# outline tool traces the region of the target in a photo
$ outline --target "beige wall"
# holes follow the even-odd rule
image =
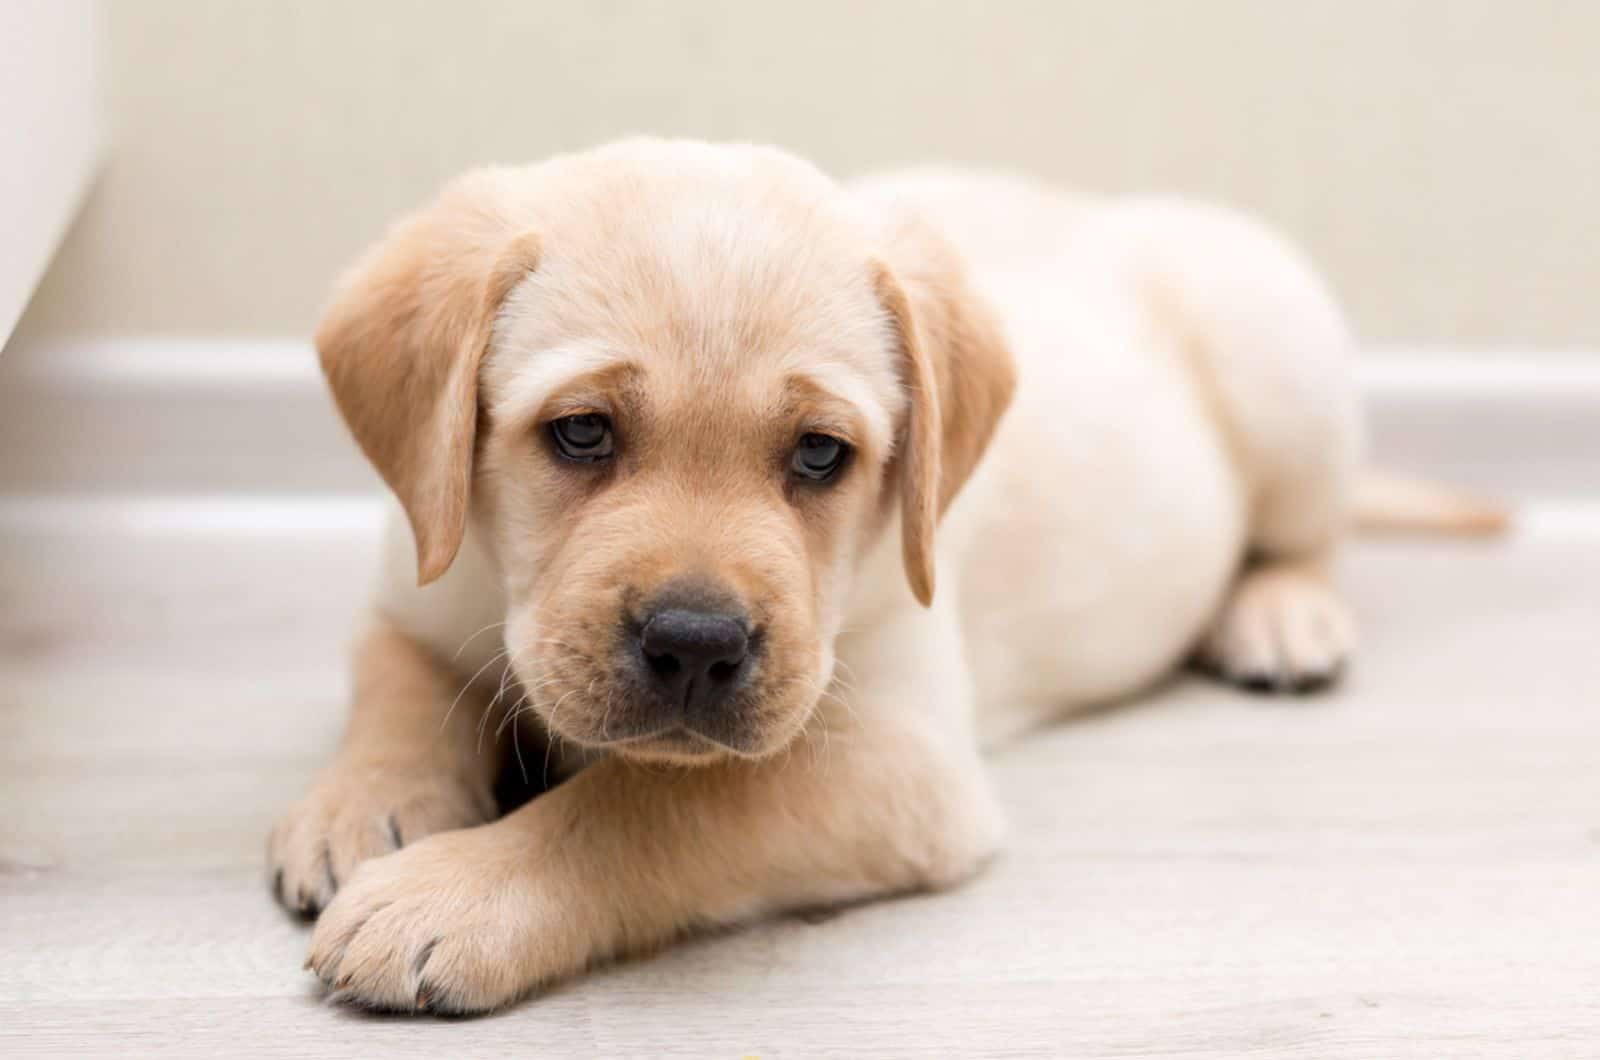
[[[28,332],[304,333],[334,272],[391,217],[455,171],[478,162],[524,160],[634,131],[779,142],[841,172],[934,157],[1025,167],[1098,189],[1173,189],[1220,197],[1270,215],[1302,240],[1331,272],[1368,339],[1377,344],[1600,348],[1600,3],[1497,0],[1207,0],[1203,2],[861,0],[618,2],[489,2],[127,0],[109,7],[115,158],[24,322]]]

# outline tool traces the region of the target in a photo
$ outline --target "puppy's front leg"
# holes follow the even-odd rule
[[[579,971],[593,961],[649,949],[691,929],[746,920],[767,912],[947,885],[972,873],[994,849],[1000,822],[974,751],[937,747],[914,725],[808,733],[791,753],[769,760],[666,769],[606,759],[493,825],[440,835],[361,867],[318,923],[308,963],[341,1000],[382,1009],[473,1012],[505,1005],[546,981]]]
[[[432,833],[481,823],[495,815],[492,787],[499,756],[493,739],[481,739],[477,729],[484,707],[482,699],[416,641],[380,622],[358,644],[353,664],[354,688],[351,712],[341,749],[304,797],[280,819],[269,838],[269,875],[279,902],[301,915],[316,916],[362,860],[392,851]]]

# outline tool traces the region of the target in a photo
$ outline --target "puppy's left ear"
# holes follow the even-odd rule
[[[880,301],[893,324],[901,350],[902,380],[908,394],[908,413],[897,434],[903,563],[914,595],[924,606],[932,604],[935,576],[934,527],[976,467],[1012,397],[1016,381],[1015,361],[991,307],[969,287],[959,255],[942,237],[920,221],[904,217],[890,229],[882,256],[873,263],[873,280]]]
[[[318,325],[315,340],[323,369],[339,410],[362,450],[400,501],[408,517],[416,546],[419,585],[435,580],[451,565],[464,533],[476,435],[478,372],[498,309],[510,290],[535,267],[539,247],[529,228],[514,172],[483,169],[456,180],[430,205],[400,222],[347,273]]]

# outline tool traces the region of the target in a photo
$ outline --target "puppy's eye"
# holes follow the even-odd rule
[[[592,462],[602,460],[611,456],[615,447],[610,420],[606,417],[595,412],[565,417],[552,421],[550,425],[551,434],[561,455],[573,461]]]
[[[809,433],[802,436],[791,458],[790,467],[795,474],[805,479],[818,482],[825,481],[832,477],[844,463],[850,451],[849,446],[838,439],[824,434]]]

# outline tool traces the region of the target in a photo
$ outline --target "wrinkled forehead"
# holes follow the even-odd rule
[[[685,201],[611,228],[602,241],[582,233],[559,233],[543,239],[540,266],[512,291],[499,314],[484,371],[485,395],[497,420],[529,418],[553,394],[576,380],[623,366],[638,372],[646,387],[657,386],[699,406],[751,410],[772,407],[798,391],[830,396],[853,407],[870,439],[884,453],[903,405],[893,327],[874,291],[866,249],[813,214],[791,209],[729,209],[725,203]]]

